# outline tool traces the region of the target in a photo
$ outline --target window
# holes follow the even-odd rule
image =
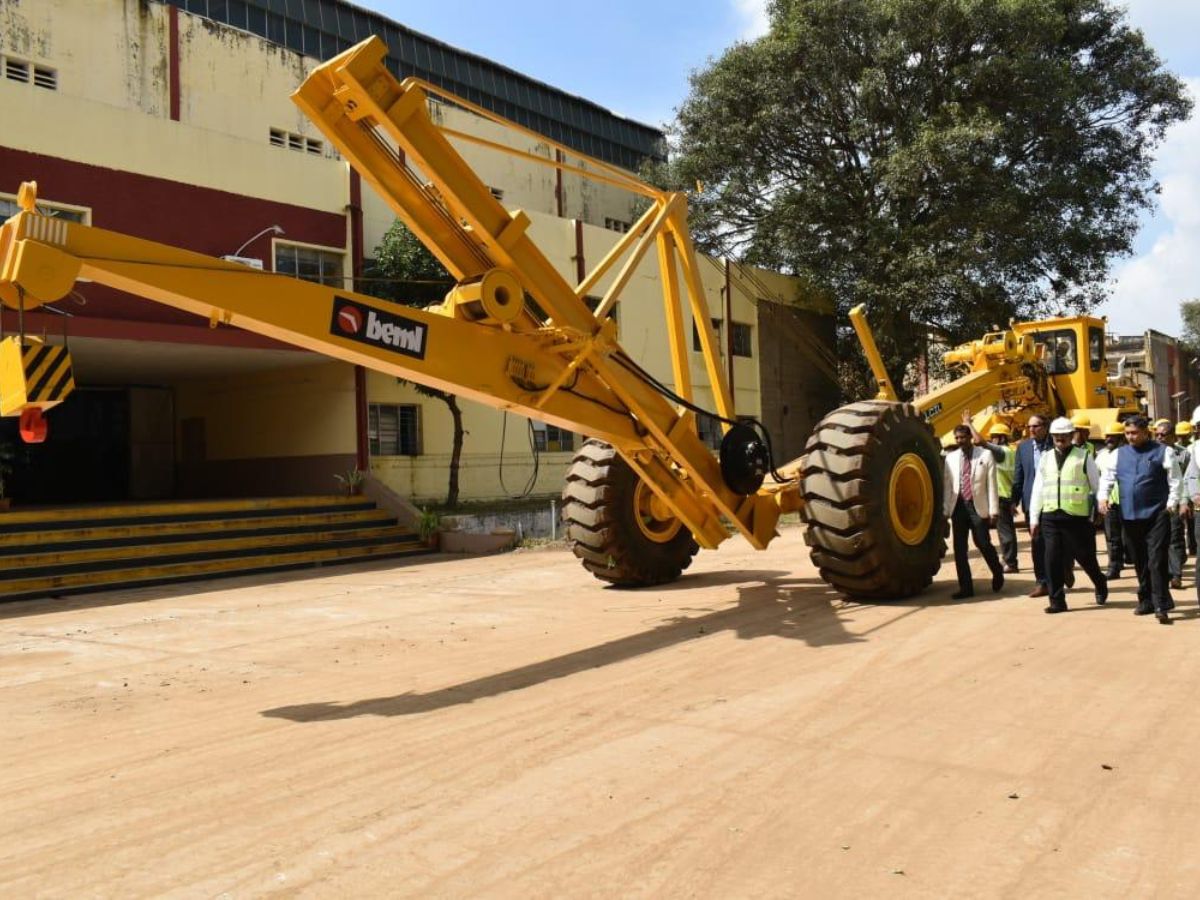
[[[697,431],[702,442],[711,449],[719,450],[724,436],[722,431],[720,421],[706,414],[697,413]]]
[[[371,456],[420,456],[419,405],[369,404],[368,413],[368,429],[369,449]]]
[[[723,320],[718,318],[711,319],[711,320],[719,350],[722,345],[721,338]],[[702,352],[702,347],[698,329],[693,319],[693,350],[696,352]]]
[[[5,77],[9,80],[24,83],[28,83],[29,79],[29,66],[27,62],[6,58],[4,61],[4,71]]]
[[[632,223],[627,221],[609,217],[605,217],[605,228],[616,232],[625,233],[629,231]]]
[[[588,295],[583,299],[589,310],[595,313],[603,299],[603,298],[592,295]],[[608,313],[608,318],[615,322],[619,322],[618,314],[620,307],[620,301],[616,302]]]
[[[750,325],[737,322],[733,322],[731,335],[732,341],[732,356],[752,357],[752,329]]]
[[[269,128],[269,143],[273,146],[318,156],[326,155],[323,141],[287,131],[282,129]]]
[[[534,441],[536,450],[544,452],[553,452],[572,451],[574,447],[574,433],[551,425],[534,422]]]
[[[55,70],[41,66],[34,66],[34,78],[33,82],[35,86],[51,90],[56,90],[57,86],[57,74]]]
[[[26,84],[30,84],[44,89],[57,90],[57,71],[51,67],[35,64],[29,61],[6,56],[0,58],[0,70],[6,80]]]
[[[1033,335],[1035,347],[1040,349],[1047,373],[1051,375],[1070,374],[1076,371],[1078,358],[1078,351],[1075,332],[1071,328],[1051,331],[1038,332]]]
[[[1104,329],[1092,326],[1089,330],[1089,364],[1092,372],[1100,372],[1106,365],[1105,354]]]
[[[274,251],[274,271],[333,287],[341,287],[343,283],[343,264],[344,254],[340,252],[292,244],[276,241]]]
[[[58,218],[87,225],[90,219],[89,210],[83,207],[76,207],[43,201],[39,201],[35,210],[40,214],[49,217]],[[6,220],[20,211],[15,195],[0,194],[0,222]]]

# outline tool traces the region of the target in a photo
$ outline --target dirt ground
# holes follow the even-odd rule
[[[0,896],[495,896],[504,897],[1195,896],[1200,875],[1195,846],[1200,817],[1200,623],[1190,582],[1171,628],[1132,615],[1131,580],[1122,579],[1105,609],[1078,588],[1069,615],[1046,616],[1026,593],[1031,576],[1014,576],[1004,594],[953,604],[952,564],[919,600],[875,607],[845,603],[816,580],[796,527],[760,554],[738,539],[700,556],[686,578],[666,588],[634,592],[604,589],[559,548],[453,561],[438,557],[1,606],[0,611]]]

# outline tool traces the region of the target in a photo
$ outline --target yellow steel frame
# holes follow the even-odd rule
[[[732,420],[734,411],[687,226],[687,207],[683,195],[662,192],[605,163],[590,159],[579,174],[622,185],[651,200],[648,211],[579,285],[571,286],[527,235],[529,217],[503,208],[430,118],[426,95],[437,90],[412,78],[400,83],[384,67],[384,43],[373,37],[317,68],[292,97],[460,283],[441,307],[426,310],[401,307],[371,297],[262,272],[176,248],[70,222],[48,231],[33,208],[35,186],[23,190],[22,210],[0,229],[0,303],[25,309],[62,298],[81,277],[204,316],[214,325],[232,325],[608,441],[703,547],[713,548],[729,536],[725,519],[760,549],[774,537],[780,510],[797,504],[798,484],[774,485],[746,498],[729,490],[711,453],[698,437],[694,413],[671,403],[644,378],[616,342],[614,323],[607,317],[639,262],[656,246],[676,393],[690,401],[693,395],[681,309],[682,290],[695,318],[718,415]],[[504,320],[467,313],[467,307],[507,284],[517,284],[550,318],[544,325],[523,308]],[[595,314],[582,299],[623,260]],[[367,341],[337,325],[346,309],[348,319],[396,341]],[[464,100],[452,101],[492,120],[504,121]]]

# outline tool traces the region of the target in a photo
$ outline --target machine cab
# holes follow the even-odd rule
[[[1105,351],[1105,320],[1092,317],[1073,317],[1014,324],[1017,334],[1030,336],[1064,408],[1069,411],[1110,407],[1120,408],[1125,397],[1110,396],[1109,374]]]

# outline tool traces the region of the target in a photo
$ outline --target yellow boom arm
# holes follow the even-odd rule
[[[154,242],[36,215],[34,185],[21,190],[21,211],[0,228],[0,303],[24,311],[66,296],[77,278],[85,278],[208,318],[213,325],[231,325],[597,437],[610,443],[704,547],[713,548],[728,536],[723,517],[760,549],[772,539],[785,494],[795,494],[794,483],[743,496],[726,486],[719,464],[697,435],[695,414],[672,403],[618,345],[609,311],[649,248],[656,246],[677,394],[692,399],[679,294],[682,286],[696,321],[719,416],[731,420],[734,413],[687,228],[686,202],[682,195],[661,192],[604,163],[588,161],[602,178],[650,197],[652,206],[606,258],[578,285],[570,285],[528,236],[528,216],[502,208],[433,122],[427,112],[427,86],[411,78],[400,84],[383,66],[384,44],[373,37],[314,70],[293,98],[460,281],[440,307],[422,311],[366,296],[261,272]],[[595,315],[583,301],[591,289],[618,261],[622,264]],[[534,318],[524,302],[527,293],[549,317],[547,323]],[[408,165],[416,163],[430,180],[423,183]]]

